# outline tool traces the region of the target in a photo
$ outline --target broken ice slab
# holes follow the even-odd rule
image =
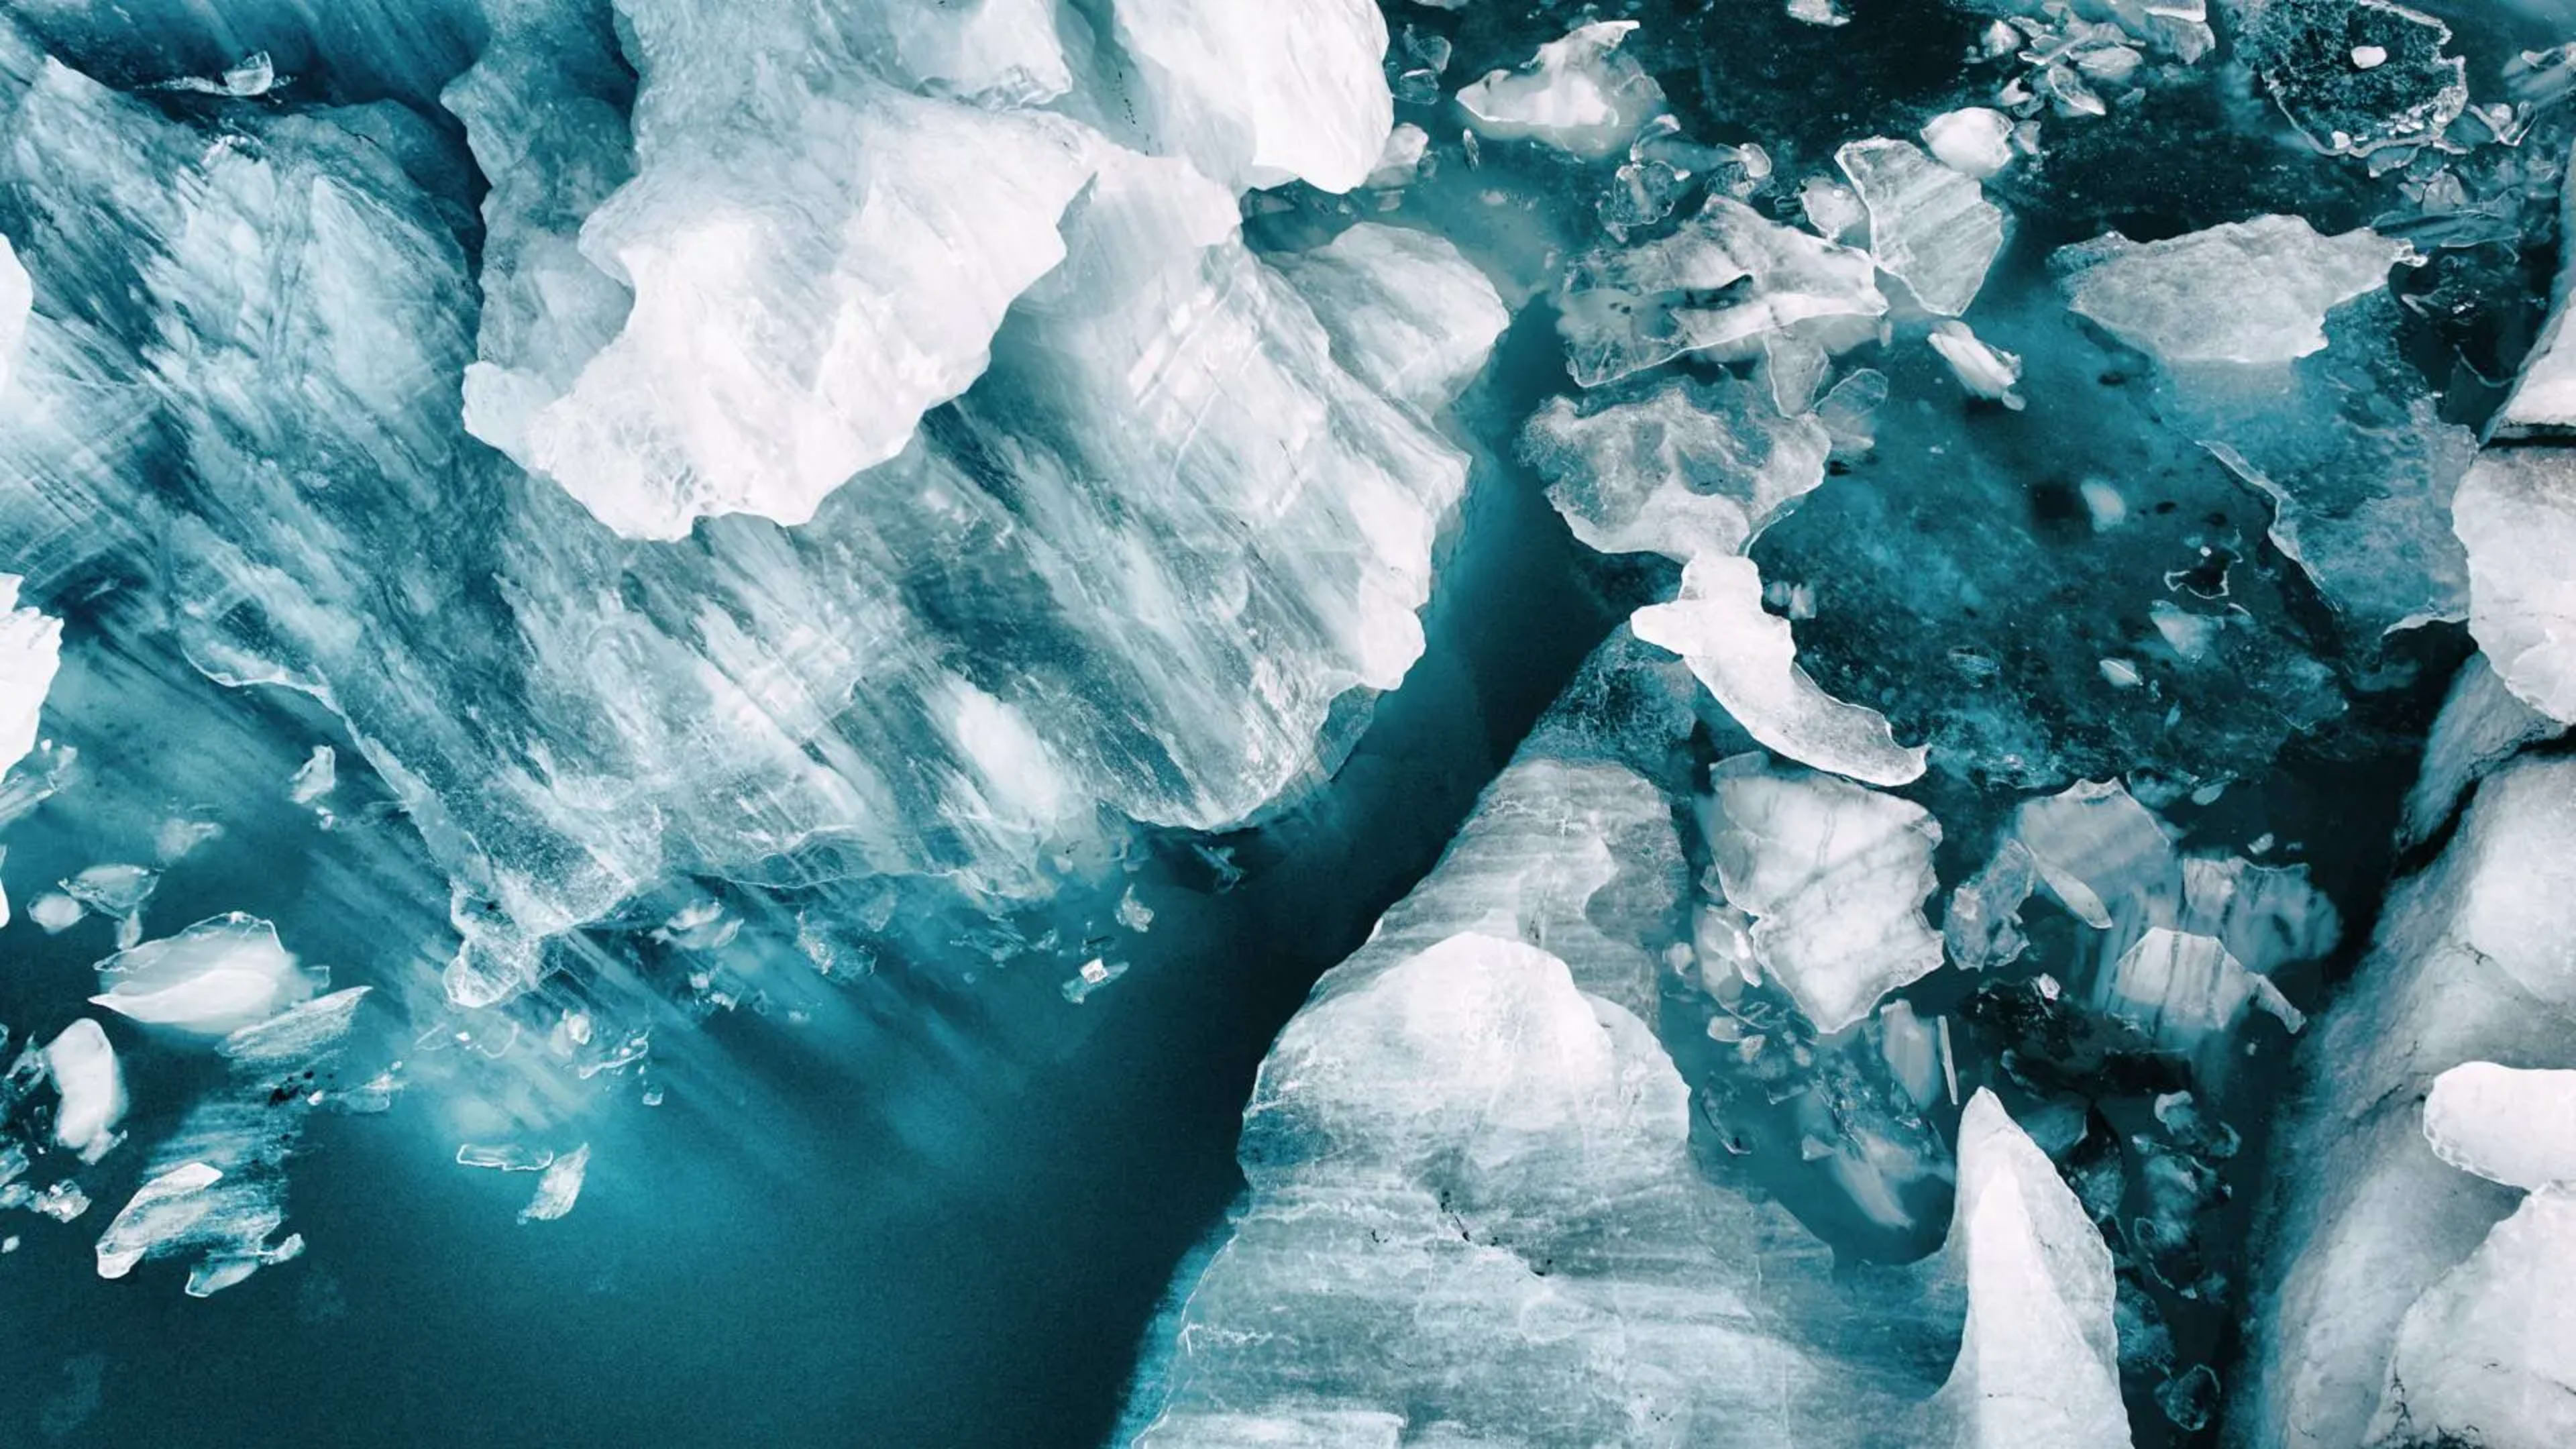
[[[1789,333],[1836,354],[1875,338],[1889,303],[1875,284],[1875,265],[1868,255],[1771,220],[1732,197],[1714,194],[1698,213],[1661,238],[1587,254],[1570,264],[1558,298],[1558,329],[1570,348],[1569,371],[1581,387],[1601,386],[1692,352],[1728,361],[1752,358],[1774,334]]]
[[[584,1143],[572,1151],[554,1158],[544,1169],[530,1202],[517,1216],[520,1224],[561,1219],[572,1210],[582,1190],[591,1153],[590,1144]]]
[[[1272,262],[1309,305],[1332,342],[1334,358],[1356,377],[1389,397],[1411,403],[1428,415],[1441,413],[1478,374],[1511,317],[1491,283],[1450,241],[1427,232],[1363,222],[1348,228],[1321,248],[1272,256]]]
[[[1868,216],[1870,252],[1880,270],[1901,281],[1924,310],[1952,318],[1968,310],[2004,240],[2004,212],[1984,199],[1978,180],[1933,159],[1909,141],[1870,137],[1839,147],[1834,158],[1861,198]]]
[[[317,985],[280,943],[271,923],[236,912],[203,920],[172,936],[142,943],[100,961],[96,968],[106,989],[89,1000],[140,1022],[205,1035],[222,1035],[253,1024],[310,995]]]
[[[1548,486],[1548,499],[1583,544],[1603,553],[1653,552],[1684,563],[1701,552],[1742,553],[1761,530],[1825,480],[1829,439],[1823,426],[1809,418],[1783,418],[1754,385],[1725,374],[1715,380],[1671,379],[1643,396],[1621,400],[1552,398],[1523,429],[1522,450]]]
[[[1496,70],[1460,89],[1456,99],[1478,132],[1499,139],[1531,139],[1583,158],[1604,158],[1626,145],[1645,121],[1663,108],[1663,93],[1633,57],[1622,52],[1622,43],[1639,27],[1636,21],[1594,21],[1539,47],[1533,59],[1518,71]]]
[[[1954,1367],[1926,1414],[1929,1437],[1913,1441],[1962,1449],[2109,1449],[2132,1442],[2121,1389],[2112,1252],[2057,1168],[1985,1088],[1969,1101],[1958,1128],[1958,1194],[1945,1257],[1967,1286],[1967,1320]]]
[[[2387,1381],[2363,1443],[2373,1449],[2423,1444],[2474,1444],[2489,1449],[2556,1449],[2576,1441],[2576,1396],[2568,1392],[2568,1367],[2576,1358],[2576,1183],[2539,1186],[2461,1262],[2432,1286],[2407,1311],[2390,1352]]]
[[[1937,885],[1931,860],[1941,829],[1922,806],[1813,771],[1777,766],[1758,753],[1723,761],[1710,772],[1713,800],[1702,822],[1727,903],[1755,918],[1749,935],[1758,962],[1788,992],[1820,1033],[1836,1033],[1864,1019],[1887,993],[1921,978],[1943,964],[1942,942],[1925,920],[1921,906]]]
[[[1994,347],[1978,339],[1966,325],[1950,318],[1936,324],[1926,340],[1947,365],[1956,381],[1972,396],[2001,403],[2018,412],[2026,403],[2015,387],[2022,375],[2021,356]]]
[[[95,1162],[122,1139],[116,1130],[129,1105],[123,1072],[111,1042],[96,1021],[81,1017],[70,1024],[44,1047],[45,1065],[60,1095],[54,1126],[55,1142],[76,1152],[84,1162]]]
[[[2553,1182],[2576,1183],[2576,1070],[2518,1069],[2475,1060],[2448,1069],[2434,1079],[2423,1108],[2423,1131],[2437,1156],[2456,1167],[2508,1186],[2532,1190]]]
[[[1788,621],[1763,610],[1760,572],[1750,559],[1704,552],[1687,563],[1678,600],[1635,610],[1630,626],[1638,639],[1677,652],[1722,706],[1754,739],[1789,759],[1873,785],[1899,786],[1923,775],[1927,750],[1899,745],[1885,717],[1874,710],[1836,699],[1817,686],[1795,662],[1796,648]]]
[[[2224,1069],[2235,1030],[2250,1010],[2259,1007],[2294,1033],[2305,1026],[2305,1018],[2267,978],[2249,969],[2217,937],[2153,926],[2141,934],[2098,979],[2093,998],[2099,1010],[2135,1025],[2162,1048],[2196,1058],[2202,1083],[2214,1086]]]
[[[91,911],[113,917],[127,916],[138,910],[159,885],[160,871],[133,864],[112,863],[91,866],[58,883],[60,889]]]
[[[2386,147],[2435,143],[2468,101],[2464,60],[2443,53],[2452,32],[2433,16],[2383,0],[2238,0],[2243,52],[2284,115],[2321,151],[2361,156]]]
[[[2453,525],[2468,554],[2471,632],[2500,680],[2518,698],[2556,722],[2576,722],[2576,571],[2567,565],[2576,555],[2576,453],[2547,446],[2492,447],[2482,452],[2462,480],[2454,500]]]
[[[1997,174],[2010,164],[2014,156],[2012,119],[1989,107],[1968,107],[1939,114],[1926,123],[1920,133],[1925,144],[1940,163],[1969,177],[1981,180]]]
[[[2385,285],[2390,267],[2412,256],[2411,248],[2362,228],[2330,237],[2319,235],[2303,216],[2267,215],[2141,245],[2116,232],[2059,251],[2052,259],[2071,308],[2124,342],[2168,364],[2216,363],[2275,364],[2290,362],[2326,347],[2325,318],[2336,306]]]
[[[0,573],[0,774],[5,774],[32,751],[37,743],[41,711],[59,666],[61,622],[37,609],[19,606],[18,597],[23,580],[17,575]],[[14,258],[0,254],[0,319],[6,319],[8,274],[16,264]],[[0,390],[8,386],[7,351],[0,347]],[[0,345],[14,341],[13,329],[0,324]]]

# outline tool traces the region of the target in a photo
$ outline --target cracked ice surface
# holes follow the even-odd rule
[[[2323,237],[2302,217],[2275,215],[2225,225],[2142,245],[2114,232],[2057,254],[2070,307],[2120,339],[2169,364],[2221,363],[2272,364],[2288,362],[2325,348],[2324,318],[2336,306],[2385,285],[2389,269],[2411,249],[2364,229]]]

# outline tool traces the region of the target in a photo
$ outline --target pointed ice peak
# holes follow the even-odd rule
[[[2132,1442],[2119,1382],[2112,1253],[2057,1170],[1988,1089],[1979,1089],[1964,1110],[1958,1134],[1958,1189],[1947,1253],[1966,1281],[1969,1313],[1952,1375],[1929,1406],[1939,1443],[1959,1449],[2104,1449]]]
[[[1645,121],[1663,108],[1663,92],[1641,66],[1619,49],[1639,22],[1623,20],[1589,22],[1556,41],[1541,44],[1532,60],[1519,71],[1496,70],[1459,90],[1456,100],[1479,132],[1500,139],[1532,139],[1583,158],[1605,158],[1626,145]]]
[[[1869,218],[1870,250],[1880,270],[1902,281],[1925,311],[1952,318],[1967,311],[2005,239],[2005,213],[1986,200],[1976,179],[1937,161],[1909,141],[1873,137],[1845,144],[1836,153],[1836,162],[1860,196]]]
[[[2448,1069],[2434,1080],[2424,1105],[2423,1131],[2437,1156],[2463,1170],[2512,1187],[2532,1189],[2554,1182],[2576,1182],[2576,1070],[2524,1070],[2476,1060]]]
[[[1922,776],[1927,749],[1898,745],[1888,721],[1875,710],[1838,700],[1816,685],[1795,663],[1796,648],[1789,622],[1762,609],[1763,584],[1754,562],[1738,556],[1703,553],[1686,564],[1679,599],[1641,608],[1630,617],[1637,638],[1680,654],[1695,675],[1755,740],[1790,759],[1873,785],[1898,786]]]
[[[1727,903],[1755,918],[1749,936],[1756,957],[1822,1033],[1838,1032],[1866,1018],[1884,996],[1940,967],[1943,945],[1924,917],[1921,905],[1937,886],[1931,856],[1940,839],[1939,825],[1920,805],[1814,771],[1780,766],[1755,752],[1723,761],[1711,771],[1712,801],[1703,822]]]
[[[2115,232],[2059,251],[2054,258],[2070,308],[2120,339],[2168,364],[2212,363],[2283,364],[2326,348],[2324,320],[2335,307],[2385,285],[2390,267],[2415,255],[2409,246],[2363,228],[2329,237],[2318,234],[2303,216],[2267,215],[2141,245]]]
[[[31,753],[37,743],[42,707],[59,667],[61,621],[30,607],[17,607],[21,577],[0,573],[0,775]]]

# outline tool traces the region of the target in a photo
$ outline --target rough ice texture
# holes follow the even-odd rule
[[[2472,655],[2455,676],[2427,739],[2415,784],[2407,797],[2400,844],[2409,844],[2431,838],[2448,821],[2465,793],[2476,781],[2528,743],[2564,734],[2567,724],[2539,712],[2510,691],[2483,653]]]
[[[1687,563],[1678,600],[1637,609],[1630,619],[1635,637],[1679,654],[1716,699],[1755,740],[1787,758],[1873,785],[1897,786],[1922,776],[1927,751],[1898,744],[1886,719],[1874,710],[1832,698],[1797,667],[1790,623],[1762,609],[1762,583],[1754,563],[1739,556],[1702,553]]]
[[[765,882],[935,872],[976,893],[1040,891],[1056,842],[1087,837],[1097,810],[1200,828],[1237,822],[1317,773],[1361,712],[1342,696],[1393,685],[1416,655],[1435,532],[1463,489],[1466,461],[1411,408],[1357,378],[1298,291],[1241,245],[1233,194],[1188,166],[1093,140],[1085,204],[1061,220],[1064,257],[993,336],[994,365],[897,458],[829,498],[795,530],[744,517],[708,519],[670,543],[630,542],[463,434],[457,378],[474,358],[563,385],[627,316],[605,292],[558,316],[542,300],[573,294],[575,214],[616,187],[624,154],[598,40],[521,30],[455,93],[477,143],[508,157],[510,119],[538,111],[525,180],[485,196],[491,246],[478,279],[452,241],[455,198],[425,192],[355,120],[329,111],[243,111],[252,144],[225,146],[54,63],[0,25],[0,87],[18,142],[0,162],[24,251],[63,258],[65,285],[43,292],[0,426],[0,547],[42,600],[126,549],[167,559],[156,593],[189,660],[220,682],[299,688],[335,710],[457,886],[459,999],[505,996],[541,970],[543,942],[676,869]],[[709,183],[711,202],[794,169],[745,160]],[[712,212],[678,207],[671,236],[693,235]],[[974,107],[914,96],[888,116]],[[977,113],[960,125],[1070,126]]]
[[[2576,1070],[2522,1070],[2481,1061],[2456,1066],[2436,1076],[2424,1105],[2424,1132],[2436,1155],[2456,1167],[2504,1185],[2531,1190],[2554,1182],[2576,1182]]]
[[[2387,1385],[2364,1442],[2371,1449],[2463,1444],[2488,1449],[2558,1449],[2576,1441],[2576,1393],[2570,1392],[2570,1366],[2576,1363],[2576,1186],[2563,1183],[2539,1188],[2490,1232],[2467,1259],[2437,1282],[2405,1313],[2390,1358]]]
[[[1870,255],[1771,220],[1730,196],[1712,195],[1699,212],[1663,238],[1589,253],[1570,264],[1558,297],[1558,329],[1568,345],[1570,371],[1579,385],[1593,388],[1693,352],[1731,361],[1757,357],[1772,338],[1787,337],[1835,354],[1877,337],[1888,303],[1876,283]]]
[[[2445,24],[2415,9],[2381,0],[2237,0],[2241,49],[2284,114],[2323,152],[2358,155],[2393,146],[2418,145],[2436,139],[2470,99],[2463,60],[2442,53],[2452,34]],[[2379,63],[2364,68],[2353,57],[2362,46],[2380,51]]]
[[[142,943],[99,962],[96,968],[106,989],[90,1001],[139,1022],[202,1035],[224,1035],[264,1019],[311,994],[313,983],[279,941],[275,928],[266,921],[235,913],[198,922],[175,935]]]
[[[1941,829],[1922,806],[1826,775],[1774,765],[1757,753],[1724,761],[1711,772],[1712,803],[1704,825],[1727,903],[1755,918],[1750,934],[1757,962],[1784,987],[1820,1032],[1836,1033],[1866,1018],[1885,994],[1935,971],[1943,962],[1942,940],[1928,925],[1921,906],[1937,885],[1931,858]]]
[[[1558,396],[1536,412],[1523,433],[1523,450],[1548,484],[1548,498],[1581,542],[1604,553],[1656,553],[1683,563],[1702,553],[1741,554],[1766,527],[1824,481],[1831,439],[1812,417],[1784,418],[1755,386],[1728,375],[1711,382],[1676,378],[1633,400],[1583,404]]]
[[[2519,699],[2559,723],[2576,722],[2576,572],[2567,565],[2576,555],[2576,451],[2537,445],[2486,449],[2469,469],[2454,500],[2453,525],[2468,554],[2470,629],[2500,680]]]
[[[2426,1138],[2421,1106],[2442,1073],[2471,1060],[2531,1069],[2576,1067],[2576,796],[2576,761],[2524,758],[2484,781],[2438,861],[2394,890],[2382,915],[2374,949],[2305,1044],[2301,1108],[2286,1126],[2271,1179],[2278,1187],[2260,1260],[2261,1297],[2250,1377],[2236,1411],[2246,1442],[2306,1449],[2339,1449],[2367,1441],[2373,1418],[2408,1413],[2412,1380],[2392,1376],[2402,1324],[2437,1285],[2476,1251],[2519,1194],[2443,1162]],[[2426,1413],[2448,1413],[2435,1407],[2451,1388],[2432,1387]]]
[[[1967,1104],[1958,1131],[1958,1188],[1946,1255],[1966,1284],[1968,1308],[1963,1340],[1950,1377],[1930,1406],[1930,1434],[1916,1441],[1972,1449],[2109,1449],[2132,1442],[2120,1388],[2112,1257],[2103,1238],[2053,1164],[1988,1090],[1980,1088]]]
[[[17,363],[33,300],[32,281],[7,237],[0,234],[0,396],[6,395],[10,376]]]
[[[2509,439],[2576,434],[2576,332],[2567,325],[2572,302],[2576,302],[2576,256],[2563,256],[2554,288],[2554,304],[2540,335],[2523,361],[2512,392],[2489,423],[2490,438]],[[2576,221],[2576,192],[2562,188],[2560,199],[2560,236],[2569,234],[2571,221]],[[0,340],[0,360],[5,358],[5,342]]]
[[[1968,310],[2004,240],[2004,212],[1985,200],[1977,179],[1936,161],[1912,143],[1882,137],[1847,143],[1836,152],[1836,162],[1860,196],[1868,216],[1871,253],[1880,270],[1901,281],[1924,310],[1952,318]]]
[[[0,572],[0,774],[4,774],[34,749],[39,737],[42,708],[59,668],[61,621],[31,607],[17,605],[22,578]]]
[[[1496,70],[1460,89],[1456,101],[1478,131],[1500,139],[1531,139],[1584,158],[1606,157],[1626,145],[1645,121],[1663,108],[1662,91],[1632,58],[1619,52],[1622,42],[1639,27],[1636,21],[1594,21],[1539,47],[1533,59],[1518,71]]]
[[[1393,126],[1392,97],[1381,65],[1389,40],[1383,16],[1372,0],[1286,0],[1282,3],[1211,6],[1192,0],[1115,0],[1115,32],[1142,80],[1147,106],[1166,151],[1188,156],[1205,174],[1235,186],[1272,186],[1300,179],[1328,192],[1345,192],[1360,184],[1376,163]]]
[[[2071,308],[2124,342],[2168,363],[2283,364],[2326,348],[2325,318],[2336,306],[2384,286],[2390,267],[2411,253],[2406,245],[2363,229],[2321,237],[2303,217],[2269,215],[2141,245],[2115,233],[2059,251],[2054,258]]]
[[[1691,1162],[1689,1091],[1645,1021],[1684,870],[1668,801],[1624,766],[1525,756],[1498,779],[1437,870],[1389,913],[1368,945],[1326,975],[1266,1059],[1246,1115],[1241,1157],[1249,1189],[1224,1240],[1162,1331],[1140,1378],[1144,1445],[1394,1445],[1400,1442],[1763,1446],[1884,1439],[1929,1394],[1949,1345],[1903,1276],[1866,1268],[1836,1275],[1828,1252],[1778,1209],[1713,1186]]]
[[[1409,402],[1428,413],[1439,413],[1473,381],[1511,318],[1492,284],[1444,238],[1410,229],[1361,222],[1320,248],[1276,257],[1274,263],[1311,308],[1332,342],[1334,356],[1358,379],[1391,398]]]
[[[2001,171],[2013,160],[2012,119],[1989,107],[1968,107],[1936,115],[1920,130],[1925,144],[1940,163],[1980,181]]]

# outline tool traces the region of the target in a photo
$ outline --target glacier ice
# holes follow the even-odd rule
[[[2454,526],[2467,553],[2471,631],[2496,675],[2516,697],[2557,722],[2576,722],[2576,576],[2564,565],[2576,543],[2576,470],[2556,448],[2499,446],[2482,452],[2460,483],[2453,510]]]
[[[1923,917],[1922,904],[1935,888],[1931,854],[1941,838],[1939,826],[1920,805],[1827,775],[1778,767],[1756,753],[1721,762],[1711,774],[1714,801],[1703,822],[1727,902],[1753,918],[1750,937],[1757,961],[1780,981],[1821,1033],[1840,1032],[1866,1017],[1884,995],[1937,969],[1943,962],[1942,942]]]
[[[1874,710],[1833,698],[1818,687],[1795,662],[1796,650],[1789,622],[1764,611],[1762,582],[1755,564],[1739,556],[1702,553],[1686,564],[1679,599],[1638,609],[1630,618],[1635,637],[1679,654],[1729,714],[1758,741],[1787,758],[1869,784],[1895,787],[1923,775],[1926,748],[1900,746],[1885,718]]]
[[[2324,320],[2335,307],[2384,286],[2391,267],[2411,254],[2411,248],[2364,229],[2323,237],[2302,217],[2272,214],[2142,245],[2114,232],[2056,255],[2070,308],[2123,341],[2169,364],[2276,364],[2289,362],[2327,347]]]
[[[1496,70],[1458,90],[1456,101],[1480,132],[1501,139],[1533,139],[1581,157],[1602,158],[1622,148],[1664,104],[1661,89],[1622,47],[1639,22],[1607,19],[1582,25],[1561,38],[1539,46],[1531,61],[1519,71]]]
[[[1871,138],[1846,144],[1835,153],[1835,160],[1859,196],[1868,217],[1869,250],[1879,269],[1898,280],[1925,310],[1953,318],[1968,310],[2006,237],[2004,212],[1985,199],[1977,179],[1937,161],[1909,141]]]
[[[2576,1070],[2522,1070],[2474,1060],[2447,1069],[2434,1078],[2423,1105],[2423,1130],[2436,1155],[2457,1168],[2512,1187],[2534,1190],[2554,1182],[2576,1182]]]

